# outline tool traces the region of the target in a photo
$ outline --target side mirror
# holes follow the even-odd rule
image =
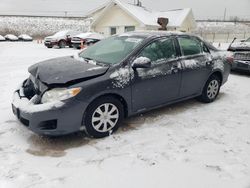
[[[132,68],[136,69],[137,68],[150,68],[151,66],[151,60],[149,58],[145,57],[138,57],[140,58],[136,58],[132,64]]]

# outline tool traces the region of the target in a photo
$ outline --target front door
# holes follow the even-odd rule
[[[132,88],[132,106],[134,112],[138,112],[164,104],[179,97],[179,91],[181,80],[181,72],[179,71],[180,65],[179,59],[177,58],[176,47],[175,49],[174,39],[170,38],[162,38],[154,41],[144,47],[137,57],[146,57],[150,59],[152,64],[150,68],[138,68],[133,70]]]

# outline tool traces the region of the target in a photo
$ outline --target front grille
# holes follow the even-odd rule
[[[249,60],[250,62],[250,52],[248,53],[238,53],[240,52],[234,54],[234,58],[237,60]]]

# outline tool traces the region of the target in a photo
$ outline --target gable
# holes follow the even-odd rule
[[[141,24],[131,16],[128,14],[116,4],[117,5],[112,6],[107,10],[109,11],[102,10],[105,11],[101,14],[100,15],[101,19],[99,19],[97,18],[92,25],[93,26],[105,27],[110,26],[138,26]]]

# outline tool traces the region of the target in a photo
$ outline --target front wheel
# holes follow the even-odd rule
[[[90,104],[86,111],[84,119],[86,131],[89,136],[96,138],[102,138],[108,136],[112,133],[116,131],[119,127],[120,122],[123,120],[124,114],[123,106],[121,102],[117,99],[112,97],[101,97]]]
[[[217,97],[219,93],[221,84],[221,81],[219,77],[215,75],[212,75],[208,80],[205,85],[203,89],[202,94],[198,99],[202,102],[209,103],[214,101]]]

